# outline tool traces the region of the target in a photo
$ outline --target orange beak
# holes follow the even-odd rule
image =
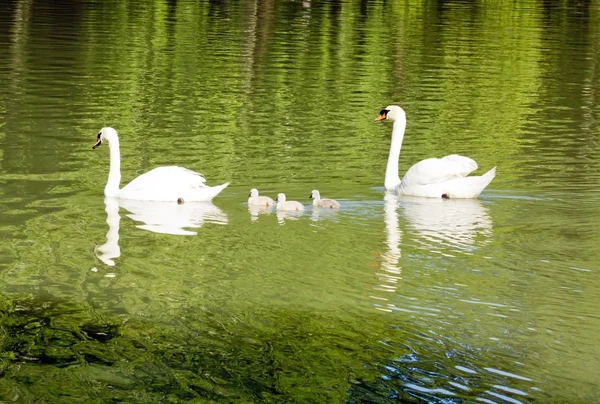
[[[384,114],[379,115],[375,120],[378,121],[384,120],[386,119],[386,115]]]

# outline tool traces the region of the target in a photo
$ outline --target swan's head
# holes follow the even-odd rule
[[[284,193],[279,193],[276,199],[276,202],[281,203],[285,202],[286,201],[286,197]]]
[[[312,199],[320,199],[320,194],[318,190],[313,190],[310,195],[309,198]]]
[[[93,147],[91,148],[95,149],[101,145],[103,141],[106,141],[110,143],[112,141],[117,138],[117,134],[115,130],[110,127],[106,127],[101,129],[99,133],[97,135],[97,141]]]
[[[249,197],[258,197],[259,195],[259,193],[257,189],[254,188],[250,190]]]
[[[404,110],[400,107],[396,105],[389,105],[380,111],[379,115],[376,119],[376,121],[386,120],[396,121],[400,120],[405,119],[405,114]]]

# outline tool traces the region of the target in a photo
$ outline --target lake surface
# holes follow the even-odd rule
[[[480,2],[452,1],[78,1],[58,2],[1,0],[0,23],[0,400],[24,402],[366,402],[503,403],[600,401],[600,191],[600,4],[596,1]],[[373,122],[380,109],[390,104],[401,104],[409,117],[400,162],[401,174],[420,159],[459,152],[478,161],[480,174],[497,165],[497,177],[477,200],[395,199],[383,194],[383,181],[392,125]],[[110,125],[119,132],[124,183],[159,165],[180,165],[205,174],[209,185],[232,182],[211,204],[149,204],[103,200],[109,161],[108,146],[92,150],[99,129]],[[279,191],[307,205],[300,215],[248,211],[247,192],[254,187],[273,198]],[[313,188],[343,204],[339,211],[312,209],[308,196]]]

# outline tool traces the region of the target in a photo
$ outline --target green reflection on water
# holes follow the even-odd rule
[[[2,400],[178,402],[183,401],[359,401],[500,399],[597,401],[597,308],[599,285],[593,274],[598,266],[598,128],[598,8],[596,2],[405,2],[287,1],[195,2],[184,1],[47,3],[14,1],[3,3],[0,23],[0,130],[0,269],[2,300]],[[98,259],[99,248],[111,243],[102,192],[108,169],[108,150],[90,151],[98,129],[113,125],[121,135],[123,181],[130,180],[158,165],[177,164],[204,173],[209,184],[234,182],[214,203],[223,216],[186,229],[198,235],[179,237],[146,231],[136,212],[120,207],[118,254],[112,267]],[[392,208],[382,201],[381,187],[391,128],[372,123],[378,109],[393,102],[405,106],[409,120],[400,163],[401,173],[420,159],[458,152],[477,159],[482,171],[498,164],[498,177],[475,205],[402,202]],[[279,191],[306,203],[311,188],[342,201],[342,211],[325,215],[309,210],[300,218],[263,214],[253,218],[243,203],[252,186],[273,197]]]
[[[183,309],[166,322],[133,322],[122,325],[111,324],[80,307],[64,302],[14,300],[3,308],[2,326],[5,331],[2,348],[3,397],[25,400],[64,399],[115,399],[183,402],[197,398],[271,401],[293,397],[298,400],[339,401],[345,399],[348,383],[364,378],[372,379],[375,370],[361,369],[361,363],[372,359],[368,353],[348,355],[348,351],[355,350],[353,341],[360,339],[367,346],[376,340],[378,333],[357,327],[357,322],[344,322],[310,312],[269,310],[243,314],[225,320],[217,308],[211,310]],[[281,318],[288,318],[283,325]]]

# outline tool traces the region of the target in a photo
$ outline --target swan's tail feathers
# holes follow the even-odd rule
[[[214,198],[215,197],[224,189],[230,184],[230,182],[226,182],[226,183],[212,187],[210,187],[211,191],[210,195],[210,199]]]
[[[443,193],[440,195],[443,199],[445,194],[447,198],[452,199],[456,198],[465,199],[477,198],[480,194],[489,184],[495,176],[496,166],[483,175],[479,176],[470,176],[454,180],[450,182],[449,186],[442,189]]]
[[[494,167],[484,174],[483,173],[482,178],[486,178],[485,186],[487,186],[494,178],[496,174],[496,166]]]
[[[496,174],[496,167],[494,167],[481,176],[479,178],[479,190],[477,193],[476,197],[489,185],[494,178]]]

